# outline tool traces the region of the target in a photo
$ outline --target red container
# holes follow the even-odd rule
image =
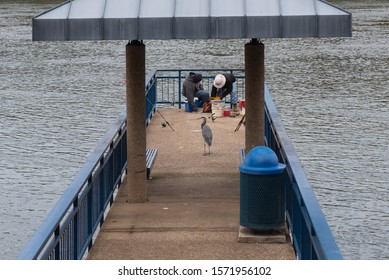
[[[238,105],[240,109],[245,108],[245,100],[239,100],[239,105]]]
[[[225,117],[227,117],[231,115],[231,111],[229,109],[225,109],[223,114],[224,114]]]

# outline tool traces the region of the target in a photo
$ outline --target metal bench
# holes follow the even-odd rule
[[[147,175],[147,179],[150,180],[153,178],[150,176],[151,170],[153,166],[157,156],[158,152],[156,148],[151,148],[146,150],[146,161]]]

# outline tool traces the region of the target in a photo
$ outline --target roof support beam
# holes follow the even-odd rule
[[[245,44],[245,94],[246,102],[245,125],[246,126],[245,133],[245,150],[246,154],[255,146],[265,146],[264,119],[264,88],[265,84],[264,49],[264,44],[253,38],[250,43]]]
[[[146,127],[144,119],[146,114],[145,101],[145,45],[139,41],[132,41],[126,45],[126,99],[127,113],[126,117],[127,127],[127,157],[128,161],[127,174],[127,186],[128,190],[127,197],[127,202],[132,203],[147,202],[146,159]]]

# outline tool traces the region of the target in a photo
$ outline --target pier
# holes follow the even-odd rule
[[[214,122],[209,118],[210,114],[188,113],[177,108],[171,109],[158,109],[173,128],[162,127],[163,120],[160,114],[155,114],[147,130],[147,148],[154,147],[158,149],[158,157],[151,172],[152,179],[147,181],[148,195],[148,203],[127,203],[127,188],[121,187],[107,217],[89,254],[88,259],[210,259],[297,259],[290,240],[282,243],[270,241],[257,243],[254,239],[247,242],[238,242],[239,227],[239,149],[244,146],[245,129],[243,124],[238,131],[234,132],[242,116],[217,118]],[[213,131],[213,142],[210,155],[203,155],[203,141],[200,127],[201,121],[200,116],[207,116],[207,122]]]
[[[230,1],[229,10],[214,0],[198,9],[190,9],[182,2],[170,2],[171,9],[161,9],[161,1],[139,2],[124,9],[119,2],[112,3],[81,1],[68,2],[33,19],[33,41],[101,40],[130,40],[126,46],[126,110],[102,139],[76,178],[20,255],[18,259],[119,259],[180,259],[251,259],[329,259],[342,259],[341,255],[295,152],[287,136],[271,98],[265,87],[264,66],[264,44],[258,38],[336,37],[351,36],[351,14],[321,1],[295,7],[289,4],[269,6],[263,12],[262,2]],[[196,115],[164,110],[167,120],[177,128],[171,131],[162,126],[158,116],[150,122],[158,103],[181,103],[182,72],[170,77],[158,77],[157,71],[144,80],[145,68],[145,40],[202,39],[252,39],[245,46],[245,73],[241,78],[240,95],[247,103],[245,136],[234,132],[238,118],[217,119],[212,125],[215,137],[211,156],[202,156],[203,142],[200,131],[200,121]],[[239,231],[239,152],[243,147],[247,153],[254,147],[267,145],[286,166],[285,199],[285,219],[288,226],[282,244],[275,247],[262,247],[249,238],[237,238]],[[158,148],[159,154],[155,167],[151,173],[152,181],[146,181],[146,148]],[[169,82],[162,79],[172,80],[175,85],[166,98],[162,90]],[[83,14],[88,6],[102,12]],[[208,81],[214,77],[214,73],[207,77]]]
[[[20,254],[17,259],[71,259],[100,258],[108,259],[131,258],[120,253],[133,254],[133,258],[141,257],[139,248],[154,254],[152,235],[159,238],[176,236],[182,242],[199,242],[200,237],[214,245],[215,241],[204,236],[211,233],[210,229],[216,229],[214,234],[229,233],[229,239],[221,238],[224,242],[240,247],[261,247],[257,254],[268,252],[261,246],[247,243],[259,241],[258,237],[238,229],[240,175],[238,171],[247,126],[242,126],[235,132],[242,117],[221,117],[207,122],[213,131],[214,137],[210,155],[204,156],[204,147],[201,131],[201,113],[183,113],[180,91],[182,79],[187,70],[158,70],[149,74],[146,83],[146,119],[147,149],[158,149],[158,156],[150,175],[152,180],[145,180],[148,175],[146,165],[138,166],[145,183],[143,191],[146,198],[142,203],[132,201],[128,178],[128,162],[127,148],[133,145],[126,137],[128,132],[126,110],[122,111],[112,126],[99,142],[85,164]],[[264,129],[266,146],[274,151],[279,161],[285,164],[285,219],[288,230],[283,233],[283,229],[276,232],[276,237],[260,236],[260,242],[282,243],[293,250],[297,259],[343,259],[314,193],[283,126],[269,92],[265,87]],[[244,73],[237,69],[223,70],[235,73],[238,95],[244,97]],[[207,73],[203,78],[206,89],[214,75],[207,75],[221,69],[196,69],[197,72]],[[173,104],[164,100],[177,100],[174,109],[161,109]],[[121,238],[140,237],[145,239],[131,242]],[[276,254],[267,258],[283,258],[281,253],[268,249]],[[121,250],[104,252],[103,248],[115,248]],[[182,251],[184,246],[178,242],[176,246]],[[116,244],[104,243],[112,240]],[[219,248],[227,249],[225,244]],[[100,256],[95,255],[100,251]]]

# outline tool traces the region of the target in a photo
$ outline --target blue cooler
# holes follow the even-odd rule
[[[187,102],[189,101],[185,101],[185,112],[193,112],[193,110],[189,103]],[[195,97],[195,101],[194,99],[196,107],[200,107],[199,106],[200,101],[196,98]]]
[[[185,112],[193,112],[193,110],[189,103],[187,102],[189,101],[185,101]]]

